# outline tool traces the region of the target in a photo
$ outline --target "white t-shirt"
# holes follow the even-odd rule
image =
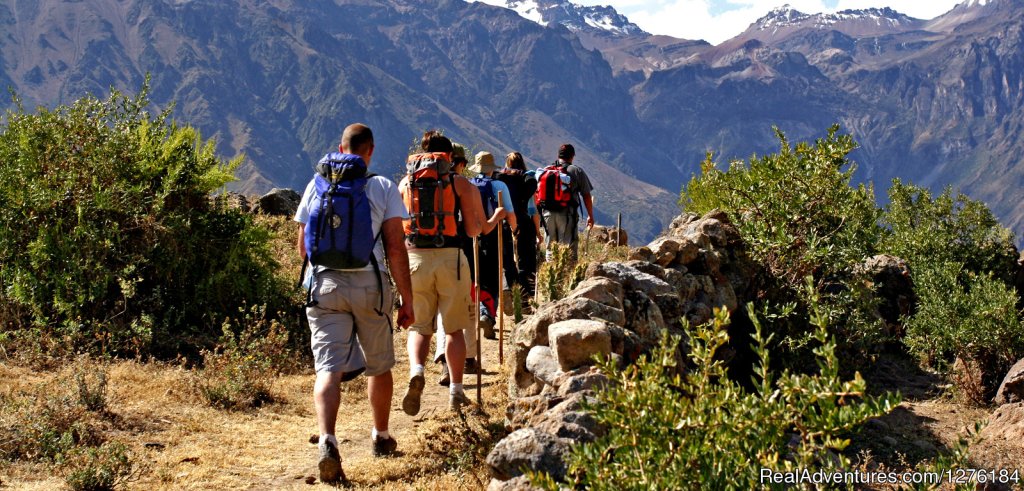
[[[375,237],[379,236],[383,221],[393,218],[409,218],[397,186],[390,179],[380,176],[373,176],[367,180],[366,192],[371,208],[372,231]],[[315,179],[311,179],[305,189],[294,219],[297,223],[308,224],[311,204],[315,196]],[[380,236],[374,246],[374,255],[381,270],[385,269],[383,240]],[[369,265],[361,270],[367,269],[372,270],[373,266]]]

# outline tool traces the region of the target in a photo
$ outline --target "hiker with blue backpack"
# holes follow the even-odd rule
[[[344,129],[338,151],[327,154],[316,164],[314,176],[306,188],[294,220],[299,223],[298,250],[311,270],[306,309],[316,372],[314,399],[320,433],[318,466],[321,482],[336,482],[345,480],[335,432],[340,400],[340,384],[362,374],[367,377],[368,394],[374,422],[371,434],[373,456],[393,455],[398,443],[387,433],[393,390],[392,368],[395,363],[391,321],[394,302],[391,284],[392,278],[401,300],[396,325],[400,329],[414,323],[413,291],[402,223],[407,214],[397,187],[390,179],[367,172],[375,149],[372,131],[363,124],[352,124]]]
[[[476,176],[469,180],[479,191],[483,205],[485,216],[493,218],[488,223],[494,223],[489,227],[485,224],[479,240],[480,287],[481,293],[479,317],[485,339],[496,339],[494,327],[497,310],[497,300],[502,291],[502,278],[503,272],[499,270],[498,228],[503,220],[495,217],[498,210],[505,211],[504,218],[511,233],[515,233],[518,227],[517,219],[511,193],[506,184],[495,178],[498,170],[492,153],[481,151],[475,155],[474,162],[468,169]],[[501,202],[497,201],[500,194]]]
[[[560,243],[569,247],[571,261],[575,262],[577,258],[579,208],[581,204],[585,206],[587,214],[587,229],[594,226],[592,186],[588,176],[581,168],[573,163],[575,152],[573,145],[567,143],[560,146],[556,162],[537,171],[538,185],[535,196],[536,205],[541,214],[541,220],[547,238],[545,252],[546,260],[550,261],[552,253],[552,242]]]

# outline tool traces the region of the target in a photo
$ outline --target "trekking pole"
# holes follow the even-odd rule
[[[498,325],[499,355],[499,365],[503,365],[503,342],[504,320],[504,289],[500,288],[498,299]],[[503,275],[503,225],[504,219],[497,225],[498,234],[497,238],[498,244],[498,250],[497,254],[498,262],[498,275],[499,287],[502,283]],[[497,191],[497,198],[499,205],[503,203],[503,191]]]
[[[474,285],[474,290],[475,304],[476,308],[474,318],[476,319],[475,323],[475,327],[477,338],[477,381],[477,405],[482,407],[482,374],[482,351],[481,347],[483,338],[481,331],[479,310],[481,298],[481,292],[479,284],[479,277],[480,273],[479,264],[479,246],[478,237],[473,237]]]
[[[616,246],[622,246],[621,239],[621,212],[617,213],[616,228]]]

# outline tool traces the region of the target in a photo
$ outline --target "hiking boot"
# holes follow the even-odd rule
[[[326,440],[318,444],[319,454],[319,461],[318,465],[320,480],[326,483],[334,483],[344,481],[345,477],[341,464],[340,455],[335,445],[329,441]]]
[[[423,375],[417,375],[410,378],[407,390],[402,402],[403,411],[407,414],[413,416],[419,413],[422,392],[425,385],[425,380]]]
[[[480,365],[475,358],[467,358],[465,362],[464,370],[464,374],[470,375],[471,374],[484,373]]]
[[[483,330],[484,338],[492,340],[496,339],[496,332],[494,328],[495,324],[494,319],[490,316],[486,314],[481,314],[479,318],[480,323]]]
[[[449,407],[452,411],[459,412],[464,407],[468,406],[472,404],[471,400],[468,398],[464,392],[458,392],[450,394],[449,401]]]
[[[438,384],[444,386],[450,386],[450,374],[446,362],[441,361],[441,376],[438,381]]]
[[[373,457],[384,457],[393,455],[397,447],[397,443],[395,439],[391,437],[385,438],[387,439],[377,437],[373,442]]]

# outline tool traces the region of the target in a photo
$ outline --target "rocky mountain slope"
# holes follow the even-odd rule
[[[499,155],[519,149],[534,166],[552,160],[558,143],[573,142],[597,187],[598,218],[607,224],[623,211],[625,226],[641,241],[664,229],[675,212],[675,196],[709,150],[722,161],[773,151],[777,145],[771,127],[778,126],[794,141],[819,137],[837,121],[860,142],[858,179],[874,181],[881,192],[895,176],[934,186],[954,184],[987,203],[1020,235],[1024,228],[1024,205],[1015,197],[1024,173],[1021,166],[1024,86],[1021,35],[1024,25],[1020,0],[969,0],[936,20],[913,19],[886,8],[822,15],[777,8],[734,39],[718,45],[648,34],[612,9],[548,0],[511,0],[509,9],[459,0],[275,0],[261,3],[247,0],[108,0],[19,2],[0,1],[0,84],[13,87],[29,107],[67,102],[86,93],[102,94],[111,86],[134,92],[149,72],[152,99],[159,108],[176,101],[175,117],[218,139],[219,149],[226,157],[243,151],[248,158],[240,189],[257,192],[275,186],[301,187],[313,161],[334,145],[344,124],[361,120],[376,128],[378,144],[374,165],[381,174],[397,175],[412,139],[427,128],[440,127],[456,140]]]

